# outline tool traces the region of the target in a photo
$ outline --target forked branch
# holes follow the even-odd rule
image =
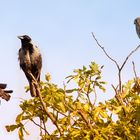
[[[102,49],[105,54],[110,60],[114,62],[118,69],[119,69],[119,65],[116,60],[111,57],[104,48],[103,46],[102,48],[102,46],[97,39],[93,33],[92,31],[92,35],[94,39],[95,40],[97,45]]]
[[[137,51],[140,47],[140,45],[139,45],[133,50],[132,50],[126,58],[122,65],[121,64],[120,70],[122,70],[124,66],[132,54]]]
[[[127,56],[122,64],[123,65],[119,65],[117,61],[110,56],[104,48],[103,46],[102,48],[102,46],[99,42],[95,36],[93,32],[92,31],[92,36],[96,42],[96,43],[98,46],[99,47],[103,50],[104,54],[113,62],[114,62],[118,70],[118,74],[119,84],[119,91],[121,94],[122,90],[122,85],[121,74],[122,70],[130,57],[131,57],[133,53],[137,51],[140,47],[140,45],[135,48],[135,49],[130,52],[128,56]]]

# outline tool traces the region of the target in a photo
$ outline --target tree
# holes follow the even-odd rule
[[[129,58],[140,46],[133,50],[126,58],[124,62],[121,66],[111,57],[108,54],[95,37],[94,34],[92,34],[98,46],[102,49],[105,54],[110,60],[114,62],[118,69],[118,86],[112,86],[116,95],[111,99],[104,102],[106,103],[101,103],[96,104],[97,94],[97,88],[101,90],[101,92],[105,92],[104,84],[107,83],[102,80],[102,73],[103,66],[100,66],[92,61],[88,68],[84,66],[79,69],[75,69],[73,74],[67,77],[67,82],[63,88],[59,88],[56,84],[51,83],[49,74],[46,75],[46,81],[40,83],[40,87],[37,83],[36,79],[29,72],[29,74],[34,81],[39,97],[36,97],[29,100],[25,100],[20,104],[21,112],[16,118],[15,124],[6,126],[7,131],[10,132],[18,129],[19,140],[24,140],[24,135],[29,133],[26,129],[26,122],[33,122],[35,126],[40,128],[40,140],[48,140],[46,139],[54,140],[77,140],[81,139],[86,140],[92,139],[97,140],[101,139],[102,140],[134,140],[134,139],[138,140],[140,137],[140,80],[137,76],[134,63],[133,64],[133,68],[135,75],[133,79],[128,81],[126,84],[122,84],[121,75],[122,70]],[[49,119],[55,127],[54,131],[51,133],[48,132],[46,125]],[[67,88],[71,82],[76,83],[74,87]],[[116,118],[114,121],[114,116]]]

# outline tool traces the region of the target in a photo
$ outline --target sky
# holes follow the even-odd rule
[[[11,139],[18,140],[17,132],[7,133],[4,126],[8,124],[13,124],[16,116],[20,112],[19,104],[22,99],[29,99],[31,98],[29,93],[25,93],[24,88],[28,83],[22,71],[19,67],[18,56],[18,51],[20,47],[20,41],[16,36],[25,34],[29,35],[38,46],[42,54],[43,60],[43,65],[41,79],[44,80],[44,76],[48,71],[51,75],[52,81],[60,86],[61,86],[66,76],[72,74],[73,69],[82,67],[83,65],[88,66],[92,60],[100,65],[104,65],[103,72],[103,80],[107,82],[106,88],[111,88],[111,84],[117,85],[117,70],[114,64],[108,59],[97,45],[91,34],[92,31],[100,43],[113,58],[120,64],[122,64],[127,55],[136,47],[140,44],[140,40],[136,34],[134,23],[134,19],[140,16],[140,1],[138,0],[133,1],[131,0],[82,0],[50,0],[39,0],[41,1],[27,0],[22,1],[16,0],[5,0],[0,2],[0,61],[1,67],[0,71],[1,83],[8,83],[8,89],[12,89],[14,91],[12,95],[11,100],[7,102],[1,99],[0,112],[0,140],[6,140]],[[128,80],[133,78],[134,76],[132,65],[133,60],[135,63],[138,76],[139,74],[140,65],[139,62],[140,50],[138,50],[130,59],[124,68],[122,75],[124,84]],[[113,97],[113,91],[107,90],[106,93],[98,95],[99,101],[103,101]],[[24,140],[38,140],[36,133],[33,133]],[[33,131],[34,127],[29,129]]]

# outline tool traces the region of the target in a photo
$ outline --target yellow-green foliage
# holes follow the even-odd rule
[[[46,75],[46,81],[41,83],[41,94],[44,102],[49,111],[55,118],[56,122],[60,129],[58,131],[57,126],[52,133],[48,133],[48,126],[46,127],[48,121],[48,117],[46,114],[38,97],[28,100],[23,101],[20,105],[21,113],[16,117],[14,125],[10,125],[6,126],[8,132],[18,129],[19,140],[24,140],[24,135],[29,135],[28,130],[25,130],[27,122],[34,122],[34,127],[40,127],[40,139],[43,140],[49,139],[52,140],[88,140],[92,139],[97,140],[139,140],[140,138],[140,87],[139,83],[140,81],[138,78],[133,80],[128,81],[125,85],[122,86],[122,91],[115,91],[115,97],[103,103],[94,104],[96,103],[97,94],[96,89],[100,89],[101,91],[100,94],[103,94],[101,92],[105,92],[104,86],[105,82],[101,80],[101,71],[103,67],[99,66],[93,61],[87,69],[84,65],[82,69],[78,69],[74,70],[74,74],[67,77],[67,84],[65,84],[63,88],[60,88],[56,85],[50,82],[50,74]],[[67,85],[74,81],[77,84],[72,88],[67,90]],[[36,121],[34,120],[39,119],[42,123],[37,125]],[[51,125],[56,125],[52,123]]]

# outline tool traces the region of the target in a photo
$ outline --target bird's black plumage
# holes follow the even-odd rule
[[[140,38],[140,17],[137,17],[134,21],[135,26],[136,28],[136,32],[139,38]]]
[[[32,74],[36,79],[39,84],[40,82],[40,76],[42,65],[42,58],[39,50],[36,45],[35,46],[32,42],[32,40],[29,36],[25,35],[22,35],[24,36],[18,36],[18,37],[21,41],[21,48],[19,50],[19,60],[21,69],[22,69],[26,76],[28,80],[30,88],[31,96],[37,96],[36,93],[36,91],[33,83],[31,78],[30,77],[28,73],[32,73]]]

